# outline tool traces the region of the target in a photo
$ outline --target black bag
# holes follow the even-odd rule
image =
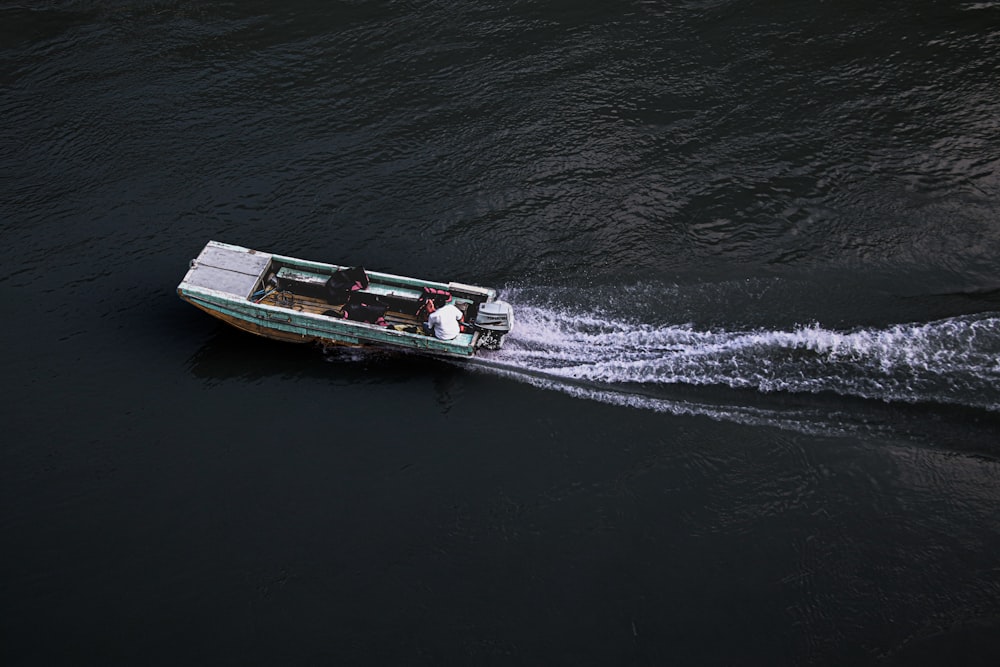
[[[333,274],[326,283],[327,290],[329,299],[331,303],[342,303],[352,291],[362,290],[368,287],[370,283],[366,272],[363,267],[353,267],[340,270]]]
[[[370,295],[360,295],[352,292],[342,310],[345,318],[357,321],[372,323],[378,323],[384,316],[389,307],[378,302],[378,297],[374,297]],[[372,299],[375,303],[369,303]]]

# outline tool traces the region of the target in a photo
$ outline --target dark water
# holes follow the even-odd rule
[[[412,665],[999,664],[1000,646],[1000,3],[994,2],[404,2],[94,2],[0,2],[0,246],[5,380],[0,478],[0,660],[5,664],[397,664]],[[172,290],[207,239],[409,275],[498,286],[517,309],[518,326],[504,350],[472,365],[284,346],[229,330],[177,299]]]

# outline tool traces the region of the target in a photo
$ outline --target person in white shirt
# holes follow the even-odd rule
[[[457,337],[461,331],[461,323],[464,314],[454,305],[450,301],[443,306],[433,311],[428,317],[426,325],[427,329],[433,332],[436,337],[443,340],[451,340]]]

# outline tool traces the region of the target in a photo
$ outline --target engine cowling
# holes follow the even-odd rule
[[[499,349],[503,343],[504,336],[512,330],[514,322],[513,308],[506,302],[500,300],[480,304],[473,324],[480,334],[478,346],[489,349]]]

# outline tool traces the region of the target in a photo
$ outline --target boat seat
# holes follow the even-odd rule
[[[332,275],[321,274],[283,266],[276,274],[279,289],[292,291],[293,293],[323,300],[333,305],[345,303],[350,295],[357,290],[357,285],[368,287],[368,279],[362,267],[337,271]]]
[[[288,290],[303,296],[326,299],[328,294],[326,285],[331,276],[285,267],[281,267],[276,275],[278,288],[282,290]]]
[[[373,284],[369,284],[367,288],[360,291],[380,296],[386,296],[397,297],[417,302],[423,293],[419,290],[401,287],[391,287],[383,285]]]

